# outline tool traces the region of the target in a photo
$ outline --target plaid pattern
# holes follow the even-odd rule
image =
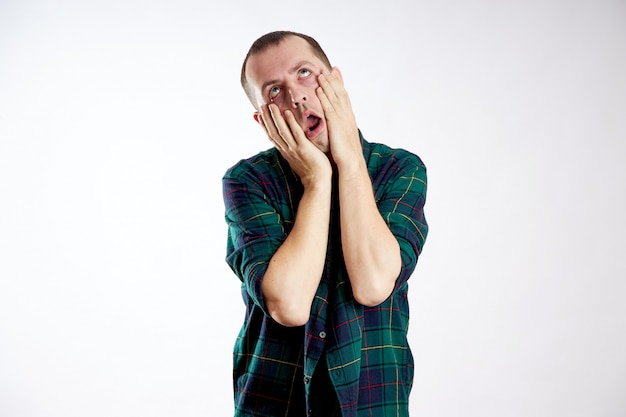
[[[303,187],[287,163],[274,148],[238,163],[227,171],[223,179],[223,191],[228,232],[226,261],[242,283],[242,295],[246,307],[245,320],[234,347],[234,382],[235,416],[269,417],[305,415],[304,407],[294,411],[295,403],[302,407],[304,397],[307,401],[313,373],[322,353],[326,352],[326,365],[344,416],[408,416],[408,396],[413,378],[413,359],[406,338],[408,328],[409,308],[407,297],[407,280],[414,270],[428,231],[423,212],[426,193],[426,168],[418,157],[404,150],[367,142],[361,137],[363,150],[379,211],[400,244],[402,268],[392,295],[379,306],[365,307],[355,302],[341,252],[338,210],[335,193],[331,218],[331,229],[325,269],[312,305],[310,319],[305,326],[290,328],[279,325],[267,314],[261,289],[261,282],[270,259],[292,229]]]

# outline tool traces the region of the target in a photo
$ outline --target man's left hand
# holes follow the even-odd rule
[[[330,73],[326,72],[318,76],[320,86],[317,90],[317,94],[323,108],[326,120],[328,132],[331,153],[334,161],[338,167],[348,164],[355,163],[363,159],[362,149],[358,133],[358,130],[348,94],[344,86],[340,71],[335,66]]]

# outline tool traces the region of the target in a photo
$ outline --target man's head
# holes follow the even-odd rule
[[[259,107],[249,82],[246,72],[249,59],[253,56],[264,52],[271,47],[278,46],[281,42],[290,37],[298,37],[306,41],[314,55],[322,61],[328,69],[332,68],[330,62],[325,53],[317,41],[313,38],[307,35],[295,32],[287,31],[275,31],[264,35],[257,39],[251,46],[243,62],[241,70],[241,84],[247,96],[257,110]]]
[[[251,47],[242,67],[241,77],[242,85],[255,109],[254,118],[260,125],[264,126],[261,113],[268,104],[275,104],[283,115],[286,109],[291,111],[307,138],[316,146],[326,154],[330,151],[328,132],[324,112],[316,91],[319,86],[318,78],[321,73],[331,71],[329,60],[317,42],[309,36],[291,32],[272,32],[258,39]]]

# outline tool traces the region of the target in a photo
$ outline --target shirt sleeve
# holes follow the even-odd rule
[[[373,181],[379,211],[399,243],[401,252],[402,268],[396,283],[396,289],[400,287],[406,282],[413,272],[427,236],[428,226],[424,214],[424,206],[426,199],[427,181],[426,168],[420,158],[415,155],[403,150],[393,150],[392,154],[386,161],[384,167]]]
[[[268,176],[257,170],[246,161],[243,161],[226,172],[222,182],[225,208],[225,218],[228,228],[226,261],[238,278],[242,281],[244,289],[252,300],[256,304],[267,314],[264,302],[261,286],[262,280],[270,260],[286,237],[284,220],[276,206],[276,201],[272,204],[267,194],[267,181]]]

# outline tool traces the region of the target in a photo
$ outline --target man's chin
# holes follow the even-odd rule
[[[314,138],[310,139],[311,143],[312,143],[321,151],[326,154],[330,154],[330,149],[329,142],[326,136],[327,135],[320,134]]]

